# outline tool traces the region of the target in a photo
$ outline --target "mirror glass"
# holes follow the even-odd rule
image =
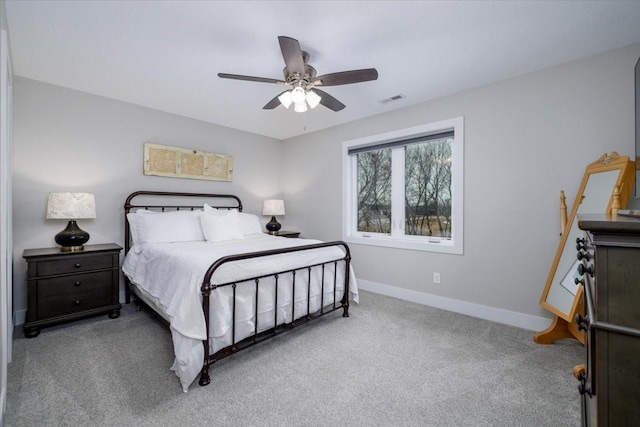
[[[562,237],[541,298],[540,305],[571,323],[582,294],[582,288],[575,283],[575,278],[579,277],[577,270],[578,265],[576,243],[576,238],[583,238],[584,232],[578,228],[576,219],[577,214],[610,213],[613,201],[613,194],[616,187],[620,190],[620,207],[624,208],[633,189],[634,165],[627,156],[620,156],[614,152],[610,155],[604,155],[595,162],[588,165],[566,224],[565,231]]]

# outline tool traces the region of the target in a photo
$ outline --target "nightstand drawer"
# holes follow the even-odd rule
[[[101,272],[77,274],[68,276],[37,280],[37,294],[39,298],[85,291],[89,291],[102,288],[109,289],[112,285],[112,280],[113,273],[110,271],[105,271]]]
[[[45,318],[76,313],[102,307],[109,304],[111,300],[111,291],[108,287],[94,291],[81,292],[70,294],[57,295],[39,299],[37,304],[38,308],[38,314],[39,318]]]
[[[37,276],[46,276],[60,274],[65,274],[92,270],[103,269],[112,267],[112,257],[109,255],[98,255],[94,256],[77,256],[66,259],[62,259],[47,261],[41,261],[37,263]]]

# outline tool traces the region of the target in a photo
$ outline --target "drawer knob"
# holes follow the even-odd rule
[[[585,280],[584,278],[580,279],[575,277],[574,282],[576,285],[580,285],[584,286],[585,284]]]
[[[77,263],[73,266],[76,268],[80,268],[81,266],[81,264],[79,263]]]
[[[582,259],[588,260],[591,258],[587,252],[579,251],[577,254],[577,259],[580,260],[584,260]]]
[[[575,318],[578,329],[579,330],[586,331],[588,327],[589,319],[588,321],[588,316],[583,317],[579,314],[577,314]]]
[[[74,284],[74,286],[79,287],[81,285],[81,281],[76,281]]]
[[[588,273],[592,278],[594,274],[593,272],[593,269],[591,265],[588,266],[590,267],[585,267],[583,264],[579,264],[578,267],[578,273],[581,275],[585,275],[583,274]]]
[[[588,396],[592,396],[592,394],[590,388],[587,387],[585,381],[587,379],[582,379],[579,384],[578,387],[579,394],[582,395],[587,394]]]
[[[79,300],[75,300],[74,303],[75,306],[79,306],[81,303],[81,301]]]

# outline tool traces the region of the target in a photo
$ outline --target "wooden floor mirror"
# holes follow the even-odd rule
[[[575,338],[584,344],[585,339],[584,332],[579,330],[575,321],[576,314],[583,314],[582,295],[582,287],[576,284],[578,261],[576,255],[576,238],[583,238],[583,233],[577,226],[577,215],[596,213],[610,214],[615,203],[617,209],[624,209],[633,189],[635,173],[635,163],[627,156],[620,156],[615,152],[605,154],[587,167],[569,214],[563,227],[561,239],[557,250],[539,303],[554,315],[551,325],[545,330],[534,335],[534,342],[542,344],[550,344],[561,338]]]

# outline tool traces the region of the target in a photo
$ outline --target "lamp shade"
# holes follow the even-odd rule
[[[281,103],[285,108],[289,108],[292,102],[291,96],[291,92],[290,91],[286,91],[284,92],[278,96],[278,98]]]
[[[321,98],[316,92],[309,90],[306,94],[306,100],[309,105],[309,107],[313,109],[314,108],[320,103],[321,99]]]
[[[264,200],[263,204],[262,215],[271,216],[281,215],[285,215],[284,201],[279,199],[270,199],[268,200]]]
[[[96,211],[95,198],[93,194],[89,193],[49,192],[46,216],[47,219],[83,219],[96,218]]]
[[[305,102],[305,98],[306,98],[305,94],[305,90],[303,88],[298,86],[291,90],[291,100],[296,104]]]
[[[308,108],[306,102],[302,101],[304,102],[294,104],[294,111],[297,112],[306,112]]]

